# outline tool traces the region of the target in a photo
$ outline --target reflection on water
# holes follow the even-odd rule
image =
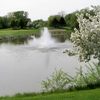
[[[78,58],[76,56],[70,57],[66,54],[62,53],[64,49],[73,47],[69,41],[67,41],[63,43],[56,43],[56,45],[50,48],[47,48],[48,46],[44,48],[44,46],[41,47],[43,48],[38,48],[35,46],[33,46],[33,41],[35,40],[29,40],[27,44],[20,45],[16,45],[8,43],[4,44],[4,43],[0,45],[0,95],[11,95],[20,92],[36,92],[41,91],[41,81],[45,79],[49,76],[50,76],[52,72],[54,72],[55,69],[58,69],[63,68],[64,70],[65,71],[70,74],[73,75],[75,74],[75,68],[79,66],[81,64],[78,62]]]

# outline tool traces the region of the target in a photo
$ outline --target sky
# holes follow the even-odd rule
[[[47,20],[50,15],[55,15],[62,11],[66,12],[64,13],[66,14],[70,13],[74,11],[79,10],[83,8],[90,7],[92,5],[100,5],[100,0],[0,0],[0,16],[4,16],[5,15],[9,12],[18,11],[27,11],[29,14],[29,18],[33,19],[31,20],[42,19]]]

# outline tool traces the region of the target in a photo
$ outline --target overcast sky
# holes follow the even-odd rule
[[[0,16],[6,15],[9,12],[21,10],[27,11],[29,13],[29,17],[33,20],[38,19],[42,19],[47,20],[48,16],[57,14],[58,12],[65,11],[65,13],[69,13],[75,11],[86,7],[90,7],[92,5],[100,5],[100,0],[0,0]]]

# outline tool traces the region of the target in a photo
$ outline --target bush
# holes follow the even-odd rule
[[[44,81],[42,81],[42,84],[44,91],[49,92],[53,92],[66,91],[81,90],[92,89],[100,87],[100,66],[94,63],[92,64],[88,64],[88,66],[86,66],[87,72],[84,72],[81,66],[80,69],[78,69],[76,76],[72,77],[66,73],[62,70],[60,69],[61,70],[56,70],[51,76],[50,78],[46,78],[48,79]]]
[[[51,91],[60,91],[66,89],[68,84],[72,82],[73,78],[67,74],[62,70],[60,69],[61,70],[56,70],[52,75],[52,76],[45,81],[42,81],[42,84],[44,91],[48,92]]]

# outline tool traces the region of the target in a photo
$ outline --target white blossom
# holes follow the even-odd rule
[[[80,60],[90,60],[91,56],[94,56],[96,59],[97,57],[100,62],[100,6],[93,6],[93,10],[95,14],[93,15],[91,15],[87,13],[86,16],[89,18],[84,17],[84,15],[82,14],[77,14],[78,20],[77,20],[79,24],[79,29],[75,29],[74,31],[76,31],[71,34],[71,39],[72,41],[78,49],[78,53],[79,53]]]

